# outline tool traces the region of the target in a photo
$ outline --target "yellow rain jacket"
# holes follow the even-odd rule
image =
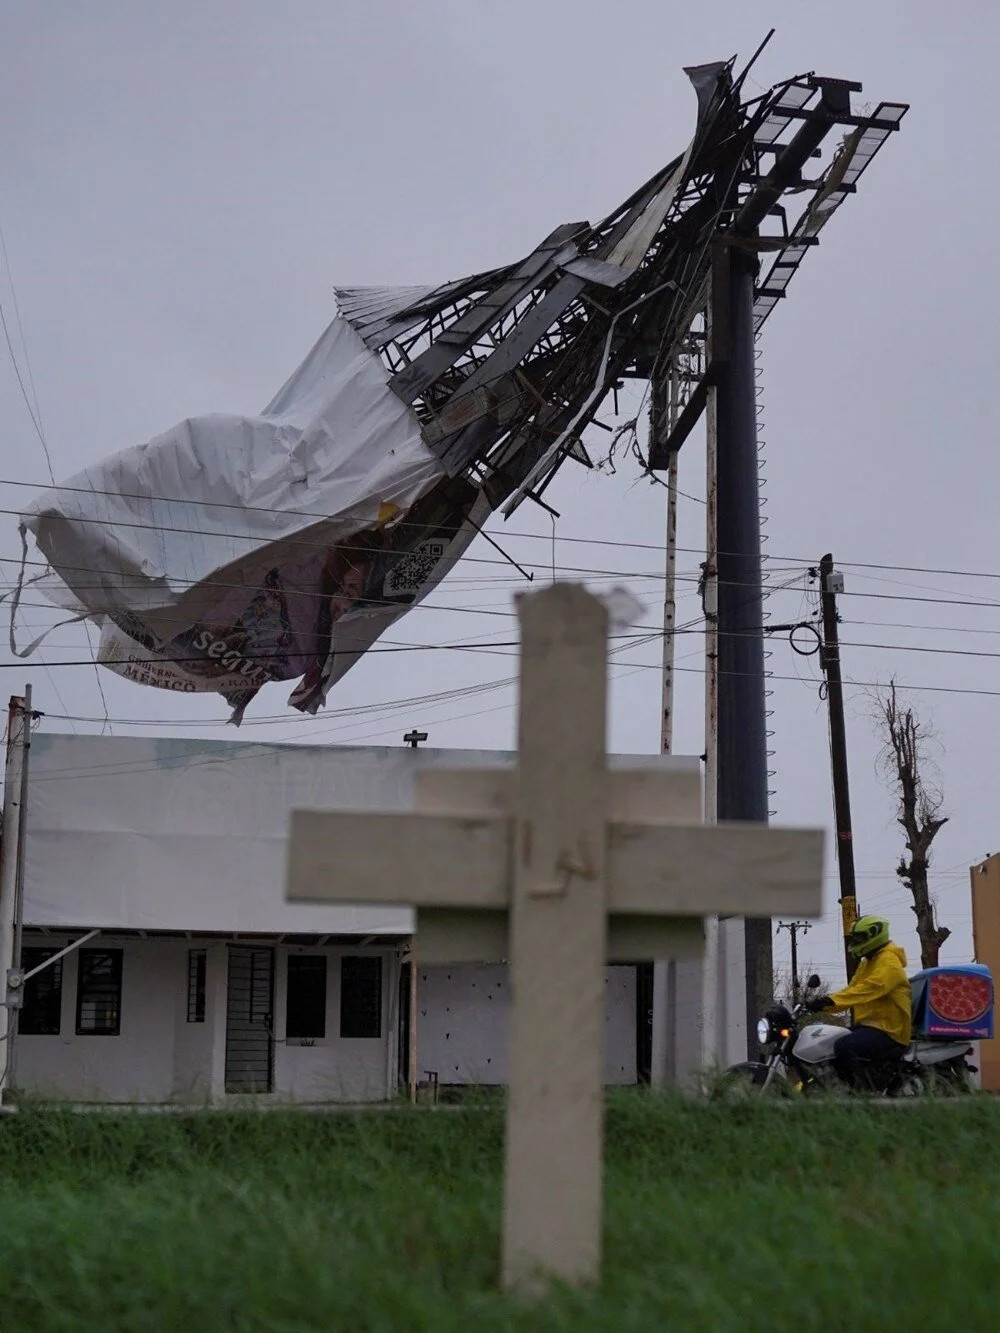
[[[902,1045],[909,1045],[911,1038],[911,988],[905,971],[906,959],[905,950],[891,942],[873,956],[862,958],[851,982],[844,988],[830,995],[836,1009],[854,1009],[854,1024],[877,1028]]]

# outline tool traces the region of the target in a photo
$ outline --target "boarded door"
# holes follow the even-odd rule
[[[274,953],[273,948],[230,946],[228,968],[225,1088],[227,1093],[269,1093],[272,1089],[272,1036]]]

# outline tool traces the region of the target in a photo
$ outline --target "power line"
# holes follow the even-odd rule
[[[0,478],[0,484],[42,491],[53,488],[64,492],[192,506],[288,516],[289,510],[227,502],[202,500],[191,497],[178,497],[104,490],[96,488],[31,482],[10,478]],[[1000,571],[986,571],[845,560],[838,559],[838,567],[936,575],[959,578],[1000,579]],[[662,543],[648,543],[625,541],[618,539],[559,535],[559,542],[567,544],[579,544],[638,550],[662,551]],[[770,552],[770,559],[794,565],[815,566],[815,557],[799,555],[780,555]],[[503,528],[504,538],[549,542],[550,534],[523,532]],[[300,517],[329,521],[330,514],[304,510],[294,512]],[[424,527],[401,520],[392,524],[392,528]],[[680,553],[701,554],[702,548],[676,547]],[[719,551],[723,555],[739,555],[745,552]],[[22,511],[0,510],[6,513],[19,515]],[[702,502],[701,497],[685,496]]]
[[[380,653],[451,651],[468,651],[497,656],[517,657],[517,647],[517,641],[512,640],[490,645],[456,644],[445,646],[430,644],[401,644],[383,648],[373,647],[366,650],[367,654]],[[1000,697],[1000,690],[976,688],[902,683],[900,688],[916,691],[978,697]],[[845,677],[845,683],[857,688],[881,689],[885,682],[860,680]],[[800,676],[774,673],[771,679],[815,686],[816,681],[804,681]],[[53,667],[74,667],[90,665],[89,660],[72,660],[49,663]],[[662,669],[660,663],[629,663],[638,669],[658,671]],[[158,656],[148,659],[152,664],[166,661],[189,662],[191,658],[172,659]],[[0,663],[0,668],[23,669],[22,662]],[[678,667],[677,670],[702,675],[704,669]],[[750,673],[723,670],[720,675],[743,676]],[[632,640],[645,637],[639,634],[623,636]],[[142,665],[146,659],[134,659],[134,665]],[[629,647],[639,647],[640,643],[634,642]],[[646,642],[657,636],[649,635]],[[265,684],[277,683],[268,680]],[[203,691],[209,695],[214,691]],[[267,655],[261,655],[263,661]]]
[[[53,487],[55,483],[51,460],[40,423],[36,415],[23,380],[10,335],[2,304],[0,304],[0,321],[14,371],[26,408],[44,452]]]
[[[389,710],[411,710],[423,707],[430,707],[462,697],[468,697],[515,685],[518,677],[512,676],[491,681],[482,682],[443,691],[394,700],[388,700],[336,709],[324,709],[323,716],[329,719],[346,718]],[[116,725],[140,727],[164,726],[190,728],[199,728],[229,725],[220,719],[167,718],[129,718],[116,716],[113,720]],[[295,725],[309,721],[308,715],[296,712],[245,718],[241,725],[241,732],[251,726]],[[53,713],[46,710],[46,720],[95,723],[102,721],[99,717]],[[204,697],[212,699],[213,695],[206,693]]]
[[[489,655],[518,656],[516,652],[507,651],[494,653],[493,649],[519,649],[519,641],[507,639],[496,643],[480,644],[468,640],[449,644],[431,644],[395,643],[389,639],[382,642],[387,646],[374,646],[365,650],[366,654],[455,650],[483,652]],[[181,665],[204,662],[205,658],[192,654],[181,656],[168,656],[163,653],[143,658],[133,656],[117,665],[144,665],[170,663]],[[636,633],[628,634],[611,634],[610,639],[628,639],[634,642],[629,646],[641,646],[635,640],[646,642],[661,636],[659,632]],[[254,661],[284,660],[286,655],[281,652],[261,652],[254,655]],[[75,667],[91,664],[89,659],[63,661],[48,663],[53,667]],[[23,662],[0,662],[0,669],[23,669]],[[262,683],[268,684],[277,682],[269,680]]]
[[[661,581],[666,577],[662,571],[640,572],[593,569],[582,567],[560,566],[561,572],[598,576],[603,581],[610,578],[618,580],[638,579]],[[243,591],[251,595],[259,592],[259,584],[230,583],[209,579],[197,580],[171,576],[170,581],[175,587],[180,586]],[[121,579],[120,571],[93,567],[63,564],[60,569],[75,573],[92,574],[103,580],[109,577]],[[51,566],[45,561],[27,560],[21,561],[13,557],[0,556],[0,562],[39,569],[51,572]],[[388,599],[361,598],[360,601],[377,602],[407,610],[419,605],[432,606],[427,603],[405,603]],[[724,586],[757,588],[758,584],[735,580],[722,580]],[[679,574],[677,579],[696,584],[700,583],[700,575]],[[472,557],[462,557],[476,563],[498,565],[504,562]],[[303,591],[300,595],[296,589],[296,595],[311,598],[322,598],[324,593]],[[101,582],[88,587],[80,584],[80,592],[103,588],[105,584]],[[471,610],[475,608],[449,608],[431,607],[436,609]],[[549,571],[549,565],[536,565],[535,568]],[[773,592],[783,590],[778,584],[769,590]],[[795,575],[796,581],[806,575],[802,572]],[[87,612],[86,614],[107,614],[107,612]],[[26,587],[39,580],[31,580]],[[437,586],[445,581],[443,577]],[[14,584],[15,589],[22,585]]]
[[[55,485],[55,477],[50,453],[42,421],[42,416],[19,305],[3,228],[0,223],[0,245],[12,298],[28,378],[34,403],[34,412],[26,391],[1,305],[0,316],[7,346],[18,383],[27,409],[43,452],[50,480]],[[110,727],[108,720],[108,706],[97,662],[89,625],[85,625],[85,631],[105,718],[105,724]],[[54,679],[49,675],[57,697],[61,698]]]
[[[908,653],[908,652],[982,659],[1000,659],[1000,651],[946,648],[923,645],[842,641],[841,647]],[[163,654],[147,659],[129,658],[135,666],[158,662],[201,662],[202,658],[194,654],[186,656],[169,656]],[[469,640],[448,644],[404,644],[382,639],[382,644],[392,644],[394,649],[410,647],[431,650],[439,648],[479,646]],[[646,637],[650,640],[663,637],[665,632],[662,627],[637,627],[637,636],[611,636],[614,637]],[[669,631],[671,636],[705,633],[704,626],[680,626]],[[720,637],[735,638],[755,637],[754,631],[720,631]],[[503,641],[482,647],[505,647],[516,646],[517,641]],[[255,658],[284,657],[283,653],[273,654],[254,654]],[[463,609],[428,606],[427,609],[450,611]],[[62,650],[71,650],[73,645],[49,645]],[[58,662],[49,665],[80,665],[75,662]],[[470,614],[477,614],[475,608],[467,608]],[[382,651],[373,647],[366,652]],[[502,615],[501,611],[484,614]]]
[[[992,651],[951,648],[944,648],[922,645],[887,644],[883,643],[869,643],[857,641],[842,642],[840,646],[856,648],[955,656],[993,659],[1000,658],[1000,652]]]
[[[947,634],[965,634],[995,636],[1000,635],[1000,629],[983,626],[928,624],[915,622],[877,621],[844,617],[840,624],[880,628],[912,630],[919,632]],[[426,601],[409,605],[406,610],[432,610],[444,613],[478,614],[514,618],[517,612],[500,609],[510,604],[507,600],[473,606],[447,606]],[[52,611],[60,610],[55,603],[27,601],[22,599],[18,608]],[[169,618],[157,617],[164,623],[192,624],[191,619],[179,617]],[[677,578],[694,583],[700,576],[679,572]],[[483,585],[491,588],[505,584],[506,580],[498,579],[494,582],[486,581]],[[322,598],[322,593],[300,593],[303,597]],[[0,582],[0,587],[11,591],[17,585]],[[777,585],[771,591],[797,591]],[[694,596],[697,589],[692,589],[679,596]],[[403,605],[386,599],[385,605]],[[626,575],[607,575],[608,580]],[[906,648],[913,646],[901,644],[892,647]],[[217,585],[235,588],[245,585]],[[247,592],[252,591],[252,585],[247,585]],[[646,576],[660,578],[659,574]]]
[[[391,709],[408,710],[516,685],[517,675],[486,682],[477,682],[443,691],[395,700],[387,700],[335,709],[324,709],[324,718],[349,717]],[[210,719],[160,718],[116,718],[112,720],[117,724],[129,726],[171,726],[190,727],[223,726],[224,722]],[[241,727],[260,725],[295,724],[308,720],[305,715],[295,712],[246,718]],[[58,714],[47,711],[45,716],[50,719],[67,721],[96,722],[102,719],[87,716]],[[610,651],[611,656],[630,648],[642,645],[643,636],[639,635],[634,643],[625,644]],[[213,692],[201,692],[207,697],[213,697]],[[636,667],[629,675],[642,668]]]
[[[42,423],[42,416],[25,335],[22,318],[7,247],[4,229],[0,222],[0,246],[7,275],[27,374],[34,406],[34,413],[25,393],[25,402],[42,446],[50,479],[55,484],[54,474]],[[20,375],[5,323],[5,333],[15,371],[20,383]]]
[[[844,625],[860,625],[881,628],[898,628],[917,631],[928,632],[976,634],[989,635],[1000,635],[1000,629],[992,629],[984,627],[932,625],[897,622],[882,622],[844,618],[839,622]]]
[[[860,592],[846,589],[842,596],[882,600],[888,600],[937,605],[951,605],[967,607],[984,607],[992,609],[1000,609],[1000,602],[988,600],[958,599],[939,597],[920,597],[912,595],[868,592]]]
[[[229,541],[250,543],[259,542],[259,535],[239,534],[160,524],[118,520],[111,523],[105,518],[70,515],[46,515],[47,518],[70,523],[83,523],[106,527],[204,537],[219,537]],[[350,543],[362,537],[362,531],[355,530],[342,540],[331,537],[323,541],[307,541],[292,535],[276,537],[267,544],[272,547],[295,548],[327,552],[334,547],[346,553],[358,553],[370,557],[378,552],[365,545],[355,546]],[[601,568],[561,565],[562,572],[622,577],[663,578],[663,573],[613,570]],[[441,559],[453,567],[459,563],[498,566],[510,565],[510,561],[462,554]],[[121,569],[100,569],[88,566],[74,566],[61,562],[56,572],[63,570],[86,572],[122,578]],[[52,568],[47,561],[18,561],[11,557],[3,557],[6,562]],[[526,568],[548,572],[552,568],[550,563],[525,561]],[[174,579],[173,582],[209,586],[211,581]],[[0,507],[0,514],[21,517],[21,511]],[[410,553],[400,548],[400,556]],[[171,577],[163,573],[159,577],[165,579]],[[808,571],[803,566],[802,577]],[[254,552],[247,551],[248,558]],[[788,572],[781,568],[776,572]]]
[[[152,766],[144,760],[126,761],[103,765],[89,764],[85,767],[66,766],[36,777],[33,782],[67,780],[71,778],[100,771],[109,776],[114,776],[137,773],[170,766],[169,757]],[[244,753],[228,756],[224,762],[229,763],[239,759],[261,757],[268,753],[285,748],[295,748],[297,741],[249,743]],[[332,733],[341,734],[346,728],[323,726],[311,728],[306,734],[327,736]],[[464,718],[511,707],[512,702],[504,705],[459,716]],[[643,668],[633,665],[626,670],[619,672],[613,679],[622,679]],[[177,757],[179,762],[198,757],[199,752],[195,747],[186,754],[182,753]],[[204,756],[204,763],[220,763],[218,755]],[[430,720],[438,726],[458,717]],[[403,711],[410,706],[400,703],[397,711]],[[364,736],[355,738],[355,744],[368,738]],[[510,683],[516,682],[516,676]],[[199,742],[192,742],[193,747]],[[381,732],[373,735],[386,734]]]

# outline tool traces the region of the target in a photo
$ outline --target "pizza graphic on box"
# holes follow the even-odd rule
[[[948,1022],[964,1025],[970,1024],[985,1015],[992,1003],[992,983],[988,977],[973,974],[949,972],[929,977],[929,1003],[936,1015]]]

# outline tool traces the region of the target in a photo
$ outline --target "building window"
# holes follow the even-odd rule
[[[62,960],[47,967],[25,983],[23,994],[23,1004],[18,1016],[18,1032],[22,1035],[59,1035],[61,1023],[62,982]],[[25,947],[22,951],[22,967],[24,972],[30,972],[58,952],[57,948]]]
[[[304,955],[290,954],[288,958],[287,975],[286,1039],[311,1039],[324,1038],[326,1034],[327,961],[324,955]]]
[[[345,1038],[379,1038],[381,1034],[382,987],[382,958],[367,956],[344,956],[341,961],[340,1018],[340,1037]]]
[[[203,1023],[205,1019],[206,967],[206,949],[188,950],[187,1023]]]
[[[76,1031],[78,1035],[120,1035],[122,973],[122,949],[80,949],[79,954]]]

